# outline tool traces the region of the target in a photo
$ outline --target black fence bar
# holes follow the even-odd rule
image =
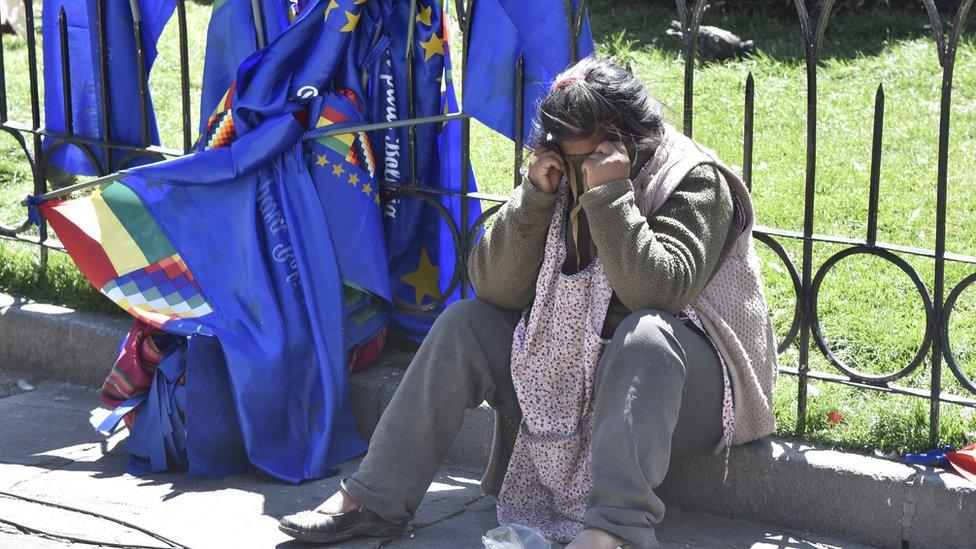
[[[933,21],[932,29],[939,34],[936,38],[943,72],[941,91],[938,156],[936,224],[934,300],[934,317],[936,325],[941,327],[945,322],[944,300],[945,296],[945,257],[948,157],[952,87],[954,66],[959,35],[965,22],[965,17],[971,4],[971,0],[964,0],[958,9],[949,41],[945,41],[941,25]],[[937,344],[932,346],[931,395],[935,397],[941,389],[942,358],[945,345],[941,338],[946,331],[941,329],[937,331]],[[930,439],[933,443],[937,441],[940,416],[940,401],[934,398],[930,402]],[[931,18],[941,20],[932,0],[925,0],[927,10]]]
[[[147,145],[151,144],[150,129],[149,100],[147,64],[146,54],[143,42],[142,21],[138,0],[129,0],[133,22],[133,32],[136,54],[137,75],[139,84],[138,91],[139,98],[142,144]]]
[[[845,244],[861,246],[870,245],[867,241],[862,239],[827,235],[816,233],[809,237],[800,232],[759,225],[755,227],[755,233],[798,240],[810,240],[816,243],[835,244]],[[873,247],[894,252],[924,257],[934,258],[936,253],[932,250],[884,242],[878,242]],[[972,256],[946,252],[945,258],[949,261],[976,265],[976,256]]]
[[[803,224],[801,232],[756,225],[754,237],[769,248],[786,267],[795,299],[792,323],[778,345],[779,352],[796,346],[799,358],[796,367],[780,366],[780,373],[798,376],[796,434],[804,434],[807,418],[807,383],[811,379],[929,400],[929,439],[937,444],[941,402],[976,408],[976,383],[964,373],[952,349],[949,322],[961,293],[976,284],[976,270],[950,289],[945,286],[946,261],[974,268],[976,256],[946,251],[950,123],[954,65],[958,43],[972,0],[962,0],[947,30],[932,0],[923,0],[942,67],[936,197],[936,242],[933,250],[885,242],[878,239],[881,168],[885,117],[885,87],[879,84],[875,95],[867,233],[864,238],[816,233],[815,190],[825,183],[817,173],[817,72],[826,28],[834,1],[822,2],[814,21],[802,0],[794,0],[805,55],[806,119]],[[462,113],[417,118],[414,77],[416,0],[411,0],[407,59],[407,119],[309,131],[305,138],[408,126],[411,172],[401,184],[384,184],[386,199],[402,196],[421,200],[439,213],[451,232],[456,252],[452,279],[437,301],[420,306],[397,301],[400,310],[435,310],[459,287],[462,297],[469,297],[466,258],[478,232],[507,198],[472,191],[470,175],[471,120]],[[921,299],[920,317],[925,319],[925,335],[914,359],[899,370],[879,375],[860,372],[838,358],[822,334],[817,304],[820,286],[829,269],[849,256],[866,254],[894,264],[911,279]],[[191,149],[195,132],[190,111],[187,29],[185,0],[177,0],[182,112],[182,149],[150,144],[149,90],[137,2],[130,0],[134,18],[133,32],[140,80],[139,89],[142,144],[118,143],[111,133],[109,63],[104,26],[106,0],[96,0],[103,133],[99,139],[77,135],[71,121],[70,67],[65,18],[59,19],[63,66],[62,71],[67,128],[59,133],[41,126],[37,49],[32,0],[26,0],[27,44],[30,97],[30,122],[9,121],[3,49],[0,43],[0,129],[16,138],[32,168],[34,194],[43,195],[47,191],[46,170],[53,148],[75,146],[93,158],[90,150],[99,149],[104,152],[103,171],[111,172],[137,156],[163,157],[183,154]],[[438,189],[416,179],[416,127],[423,124],[441,123],[451,120],[461,120],[461,191]],[[674,1],[683,33],[683,131],[693,134],[697,36],[707,1]],[[743,178],[751,189],[753,184],[756,79],[750,71],[745,78],[743,121]],[[513,153],[514,183],[519,184],[524,151],[523,118],[532,114],[523,107],[524,59],[516,64],[515,140]],[[586,1],[563,0],[571,60],[577,59]],[[455,0],[456,15],[461,32],[461,81],[468,71],[468,48],[476,0]],[[45,224],[37,235],[30,233],[26,222],[17,227],[0,227],[0,237],[39,245],[45,262],[47,249],[59,249],[59,242],[48,238]],[[928,285],[902,256],[915,256],[934,262],[935,278]],[[968,393],[964,396],[944,392],[942,377],[943,360]],[[897,384],[921,368],[927,368],[929,387],[922,389]],[[810,370],[811,345],[829,361],[831,372]],[[820,265],[813,265],[814,250],[829,245],[843,248]],[[456,221],[442,203],[443,198],[460,199],[460,224]],[[795,262],[781,242],[798,240],[802,250]],[[44,196],[59,197],[93,184],[89,182],[67,187]],[[471,205],[476,199],[486,206],[480,216],[471,221]],[[254,11],[259,43],[264,41],[260,10]],[[115,174],[96,180],[104,182],[120,176]],[[113,162],[113,155],[123,156],[122,162]],[[43,137],[50,141],[45,151]]]
[[[184,153],[179,149],[154,145],[145,146],[85,137],[77,134],[70,138],[70,143],[79,145],[98,146],[109,146],[114,149],[136,153],[146,153],[153,156],[180,156]],[[67,134],[46,129],[32,130],[28,124],[10,121],[0,124],[0,130],[38,136],[39,139],[43,137],[58,138],[59,141],[68,141]]]
[[[109,171],[114,170],[115,166],[113,162],[114,150],[110,145],[112,141],[111,122],[111,94],[108,69],[109,55],[105,26],[106,22],[105,15],[105,0],[96,0],[96,34],[99,47],[99,66],[100,100],[101,113],[100,122],[104,144],[102,148],[105,170]]]
[[[810,312],[812,307],[809,299],[812,276],[812,242],[809,238],[813,232],[813,220],[815,191],[816,141],[816,107],[817,103],[816,86],[816,70],[815,47],[810,29],[808,13],[804,1],[794,0],[800,22],[806,62],[807,89],[805,191],[803,230],[804,237],[801,264],[801,293],[799,297],[800,307],[799,357],[797,393],[798,412],[797,416],[796,433],[802,435],[805,430],[806,420],[807,374],[809,366],[810,331],[811,327]]]
[[[461,171],[461,192],[464,197],[468,196],[471,191],[470,171],[471,167],[469,151],[470,147],[470,118],[464,118],[461,122],[461,139],[462,155],[460,167]],[[469,234],[471,210],[471,201],[463,198],[460,201],[460,216],[462,235],[462,250],[457,252],[465,255],[469,245]],[[466,300],[469,296],[469,279],[467,269],[463,268],[461,275],[461,298]]]
[[[31,128],[35,131],[40,130],[40,101],[37,72],[38,71],[36,37],[35,19],[33,9],[33,0],[25,0],[25,14],[27,37],[28,71],[30,91],[31,113]]]
[[[255,35],[257,47],[262,48],[266,45],[267,39],[266,28],[260,0],[251,0],[252,17],[255,27]]]
[[[578,44],[582,31],[586,9],[586,4],[587,0],[579,0],[579,3],[572,26],[573,38],[571,42],[571,60],[579,61],[579,53]]]
[[[471,119],[466,117],[461,120],[461,194],[467,197],[471,190]],[[468,66],[468,44],[465,39],[471,35],[471,15],[475,0],[471,0],[465,5],[463,0],[456,0],[455,5],[457,13],[458,25],[461,30],[461,76],[463,77]],[[469,247],[475,235],[471,233],[471,201],[461,198],[461,249],[457,252],[467,258]],[[461,264],[461,299],[466,299],[470,297],[470,282],[467,260]],[[458,96],[458,104],[462,104],[464,97]]]
[[[808,378],[824,381],[880,392],[928,399],[930,396],[927,390],[908,387],[874,384],[851,379],[845,376],[829,373],[812,371],[807,373]],[[976,407],[976,399],[971,399],[948,393],[943,393],[938,396],[939,401],[967,407]],[[798,376],[798,369],[786,366],[780,367],[780,373]]]
[[[574,9],[572,0],[564,0],[564,9],[568,32],[569,58],[572,63],[579,59],[579,51],[576,27],[576,13]]]
[[[73,112],[71,86],[71,70],[69,54],[67,18],[63,5],[59,13],[58,20],[60,44],[60,54],[63,97],[63,109],[65,120],[65,129],[66,133],[69,138],[74,135],[73,124]]]
[[[181,95],[183,151],[189,153],[192,146],[192,131],[191,126],[189,70],[187,24],[185,0],[177,0],[177,20],[179,36],[179,52]]]
[[[415,76],[415,34],[417,10],[417,0],[410,0],[408,20],[407,44],[405,54],[406,67],[408,119],[414,119],[416,115]],[[416,125],[408,125],[408,157],[410,161],[410,185],[417,185],[417,150]]]
[[[524,72],[524,57],[519,55],[516,62],[514,88],[515,113],[514,122],[513,181],[513,187],[517,187],[521,184],[522,178],[521,170],[523,162],[524,144],[523,128],[524,120],[524,99],[523,94]]]
[[[33,8],[34,0],[24,0],[27,38],[28,72],[30,92],[32,143],[32,155],[28,154],[28,160],[32,162],[33,185],[35,194],[45,192],[47,188],[47,181],[46,164],[42,161],[43,151],[43,145],[41,136],[39,132],[41,128],[40,117],[40,99],[39,94],[36,32],[36,28]],[[48,248],[41,247],[39,257],[38,280],[46,276],[48,260]],[[44,220],[39,228],[39,235],[42,240],[46,240],[48,231],[48,224]],[[29,224],[25,222],[21,229],[25,231]]]
[[[461,175],[461,194],[467,197],[471,190],[470,131],[470,118],[465,117],[461,119],[461,161],[460,165]],[[469,48],[463,38],[470,36],[471,12],[475,0],[468,0],[467,7],[462,0],[457,0],[455,5],[459,27],[462,35],[461,77],[463,82],[467,65],[466,54]],[[471,223],[471,201],[463,198],[460,201],[461,249],[456,252],[466,258],[470,243],[474,236],[470,233]],[[460,298],[465,299],[470,297],[470,282],[466,266],[461,270],[460,291]],[[459,101],[463,101],[463,97],[458,97]]]
[[[701,19],[707,0],[695,0],[690,18],[685,0],[675,0],[682,29],[684,69],[684,80],[683,131],[686,136],[693,137],[694,72],[695,66],[696,40]]]
[[[874,120],[872,146],[870,176],[870,182],[868,216],[868,224],[866,241],[869,246],[874,246],[877,239],[877,230],[880,183],[881,153],[882,149],[884,112],[885,106],[885,97],[883,84],[879,84],[875,98]]]
[[[5,50],[2,40],[0,40],[0,123],[7,122],[8,116],[7,94],[6,81]]]
[[[754,133],[754,105],[755,87],[754,78],[751,70],[747,76],[745,88],[744,109],[743,150],[743,180],[750,192],[752,188],[753,145]]]
[[[399,120],[390,122],[348,125],[335,128],[331,126],[320,128],[306,132],[303,136],[304,141],[327,136],[364,132],[400,127],[439,123],[460,119],[468,119],[469,117],[462,113],[448,113],[450,114]],[[124,172],[117,172],[112,174],[42,194],[38,198],[45,200],[64,197],[81,190],[117,180],[124,176]],[[141,148],[137,150],[159,154],[159,148]],[[95,140],[79,141],[80,143],[100,143]],[[439,190],[431,188],[424,191],[433,193]],[[443,191],[456,196],[460,196],[452,191]],[[63,134],[48,134],[46,135],[59,136]],[[20,205],[27,205],[23,201]],[[76,135],[75,140],[80,140]]]

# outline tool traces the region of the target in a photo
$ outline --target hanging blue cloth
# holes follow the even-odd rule
[[[522,135],[528,140],[539,104],[548,91],[556,75],[570,65],[570,37],[563,0],[536,0],[529,2],[514,0],[479,0],[474,5],[469,41],[467,72],[465,76],[464,110],[492,129],[514,140],[516,98],[515,83],[516,59],[522,54],[524,61],[524,76],[522,93],[523,123]],[[587,18],[584,14],[578,45],[580,59],[595,51]],[[575,11],[579,4],[579,0],[571,2]]]
[[[240,68],[231,110],[238,137],[223,146],[127,171],[119,183],[129,189],[169,241],[186,273],[177,272],[168,260],[125,277],[147,279],[158,289],[161,270],[181,281],[185,302],[172,306],[173,311],[196,310],[168,320],[160,326],[168,333],[187,337],[187,341],[164,359],[136,422],[129,448],[136,472],[182,467],[197,475],[218,476],[256,467],[284,481],[295,483],[332,474],[334,465],[360,454],[367,448],[356,430],[349,399],[344,338],[344,297],[336,244],[348,235],[334,233],[323,204],[335,180],[312,178],[303,137],[328,92],[361,8],[354,0],[310,3],[295,22],[265,48],[247,57]],[[142,287],[119,285],[130,303],[154,300]],[[310,52],[317,54],[315,66],[307,62]],[[186,430],[178,429],[181,410]],[[314,89],[311,99],[304,91]]]
[[[417,15],[410,19],[410,1],[383,0],[378,3],[385,49],[371,52],[369,107],[371,120],[388,122],[410,118],[405,51],[410,47],[414,53],[413,72],[415,96],[413,117],[433,116],[456,111],[456,102],[449,72],[449,51],[442,10],[439,4],[430,0],[417,0]],[[405,335],[417,341],[421,340],[445,305],[459,298],[459,290],[447,296],[442,295],[456,274],[455,257],[458,252],[448,222],[434,207],[420,199],[404,195],[391,200],[385,207],[387,247],[390,265],[390,282],[395,301],[401,306],[394,316],[395,326]],[[445,124],[427,124],[415,126],[416,158],[411,157],[409,146],[409,128],[401,127],[374,132],[374,142],[383,144],[383,177],[386,182],[455,191],[461,190],[460,150],[460,122]],[[439,201],[447,210],[450,223],[460,227],[460,200],[442,196]],[[407,25],[414,25],[414,44],[407,44]],[[471,220],[481,214],[477,202],[473,202]],[[471,191],[477,190],[472,172]],[[443,297],[441,306],[433,305]]]
[[[205,134],[208,122],[215,111],[219,112],[221,103],[230,86],[235,80],[238,67],[243,60],[258,49],[257,26],[251,0],[219,0],[213,3],[208,29],[200,107],[200,134]],[[288,25],[286,5],[282,0],[260,0],[259,4],[265,43],[275,40]]]
[[[345,348],[349,350],[373,337],[388,324],[393,310],[383,229],[381,189],[376,172],[377,160],[372,142],[363,131],[352,134],[323,136],[307,141],[307,162],[332,233],[339,271],[344,284]],[[339,88],[339,92],[316,98],[313,109],[316,131],[322,131],[365,123],[361,100],[351,88]]]
[[[177,385],[186,370],[186,344],[183,342],[170,351],[162,360],[156,372],[150,389],[140,409],[139,415],[127,440],[126,447],[129,457],[126,472],[136,475],[168,469],[177,470],[186,470],[186,440],[183,421],[180,415],[185,409],[184,387]]]
[[[44,0],[42,11],[44,101],[45,130],[57,133],[66,133],[64,102],[65,93],[71,93],[73,128],[76,135],[97,140],[106,138],[102,126],[102,89],[105,84],[100,78],[101,51],[98,38],[96,3],[102,3],[104,11],[104,31],[110,55],[108,70],[108,112],[111,142],[142,146],[142,118],[140,114],[140,83],[131,2],[90,0]],[[69,173],[83,175],[97,175],[94,158],[104,173],[154,160],[144,156],[130,157],[128,150],[114,148],[112,162],[108,164],[101,147],[87,147],[91,157],[76,145],[59,145],[51,154],[51,164]],[[142,26],[142,47],[145,53],[147,86],[149,72],[157,55],[156,44],[175,7],[175,0],[137,0]],[[62,89],[60,34],[58,20],[62,8],[67,21],[69,62],[71,71],[70,91]],[[147,102],[150,144],[159,145],[159,140],[151,95],[147,93]],[[54,146],[55,138],[44,137],[45,149]]]

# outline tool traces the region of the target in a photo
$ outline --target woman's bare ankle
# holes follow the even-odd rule
[[[340,488],[337,492],[315,509],[317,512],[325,514],[341,514],[355,509],[361,506],[346,492]]]

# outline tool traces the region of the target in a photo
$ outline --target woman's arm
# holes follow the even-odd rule
[[[635,203],[631,179],[620,179],[592,188],[579,197],[589,223],[591,236],[610,283],[624,305],[631,310],[654,308],[674,314],[684,308],[702,289],[711,277],[732,240],[729,234],[733,217],[733,206],[731,192],[725,180],[713,166],[701,165],[691,170],[660,208],[649,219],[641,215]]]
[[[556,196],[539,190],[526,178],[496,215],[490,227],[486,229],[481,240],[475,245],[468,259],[468,270],[471,283],[478,298],[502,308],[521,310],[529,306],[534,297],[535,287],[544,254],[545,243],[550,223],[554,214]]]

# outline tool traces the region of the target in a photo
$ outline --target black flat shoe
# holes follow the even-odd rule
[[[357,536],[378,537],[388,538],[402,535],[407,529],[408,521],[392,522],[384,519],[374,512],[362,507],[340,514],[326,514],[311,510],[283,517],[279,523],[279,529],[286,534],[300,541],[314,543],[334,543],[344,541]]]

